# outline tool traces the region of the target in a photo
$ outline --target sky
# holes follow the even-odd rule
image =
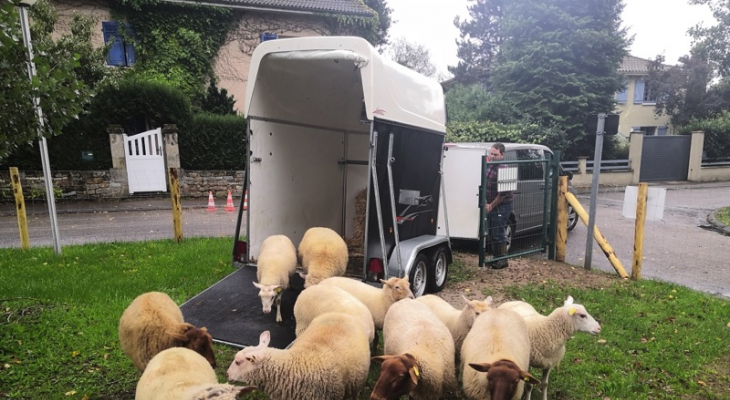
[[[643,58],[652,59],[659,54],[664,54],[667,64],[676,64],[679,57],[688,53],[691,46],[691,38],[686,35],[687,29],[703,21],[705,26],[713,24],[714,19],[707,6],[689,5],[687,0],[624,0],[625,7],[622,18],[631,35],[635,35],[629,54]],[[440,73],[447,74],[447,65],[455,65],[458,61],[455,42],[460,32],[453,24],[455,16],[467,17],[467,0],[387,0],[388,6],[393,9],[392,18],[394,22],[389,30],[391,39],[403,38],[412,43],[420,44],[429,49],[432,61]]]

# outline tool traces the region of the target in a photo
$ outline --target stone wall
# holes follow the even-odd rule
[[[53,185],[57,199],[68,199],[90,200],[99,199],[116,199],[159,195],[165,196],[168,194],[159,192],[151,193],[138,193],[131,195],[126,191],[120,191],[120,183],[115,183],[110,170],[99,170],[95,171],[52,171]],[[243,191],[244,171],[218,171],[214,170],[196,171],[190,171],[180,170],[180,189],[181,197],[207,197],[210,190],[216,198],[226,198],[228,189],[235,196],[240,197]],[[44,180],[42,171],[20,171],[21,183],[25,198],[45,198]],[[13,195],[9,171],[0,171],[0,200],[12,201]]]

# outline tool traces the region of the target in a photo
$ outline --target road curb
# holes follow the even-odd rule
[[[716,218],[716,215],[719,210],[719,209],[710,213],[707,218],[707,221],[722,234],[730,236],[730,226],[723,223]]]

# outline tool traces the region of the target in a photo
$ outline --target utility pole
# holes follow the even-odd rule
[[[52,231],[54,250],[57,255],[61,255],[61,248],[58,230],[57,216],[55,202],[55,198],[48,156],[48,152],[46,139],[43,134],[44,123],[42,110],[40,104],[40,100],[37,96],[33,96],[33,105],[38,121],[37,135],[38,134],[46,196]],[[28,10],[38,0],[22,0],[19,4],[19,8],[23,41],[28,53],[28,75],[31,82],[36,74],[36,69],[33,60],[33,55],[29,25]]]
[[[605,129],[606,113],[599,113],[597,120],[596,138],[592,176],[591,199],[587,232],[586,250],[584,260],[584,269],[591,270],[592,260],[593,234],[595,226],[596,204],[596,200],[600,181],[599,179],[601,166],[602,152]]]

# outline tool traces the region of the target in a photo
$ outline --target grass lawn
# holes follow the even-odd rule
[[[231,240],[226,238],[194,238],[179,244],[163,241],[65,246],[61,256],[55,256],[51,248],[30,249],[0,249],[0,399],[133,399],[139,374],[119,348],[116,325],[122,312],[137,295],[149,291],[164,291],[180,304],[230,273]],[[558,370],[550,374],[550,399],[730,399],[730,351],[730,302],[678,286],[654,281],[618,281],[600,290],[571,287],[547,279],[538,284],[506,287],[510,298],[524,298],[542,312],[549,312],[570,294],[587,306],[592,315],[601,321],[604,330],[597,336],[578,334],[568,342],[566,355]],[[238,349],[216,344],[219,378],[223,383],[224,373]],[[380,369],[374,364],[368,385],[359,398],[366,399]],[[454,276],[469,275],[455,269]],[[266,398],[258,393],[250,398]],[[457,393],[452,399],[465,399]]]
[[[730,207],[724,207],[726,208],[719,209],[716,213],[715,215],[717,219],[718,220],[726,225],[730,226]]]

